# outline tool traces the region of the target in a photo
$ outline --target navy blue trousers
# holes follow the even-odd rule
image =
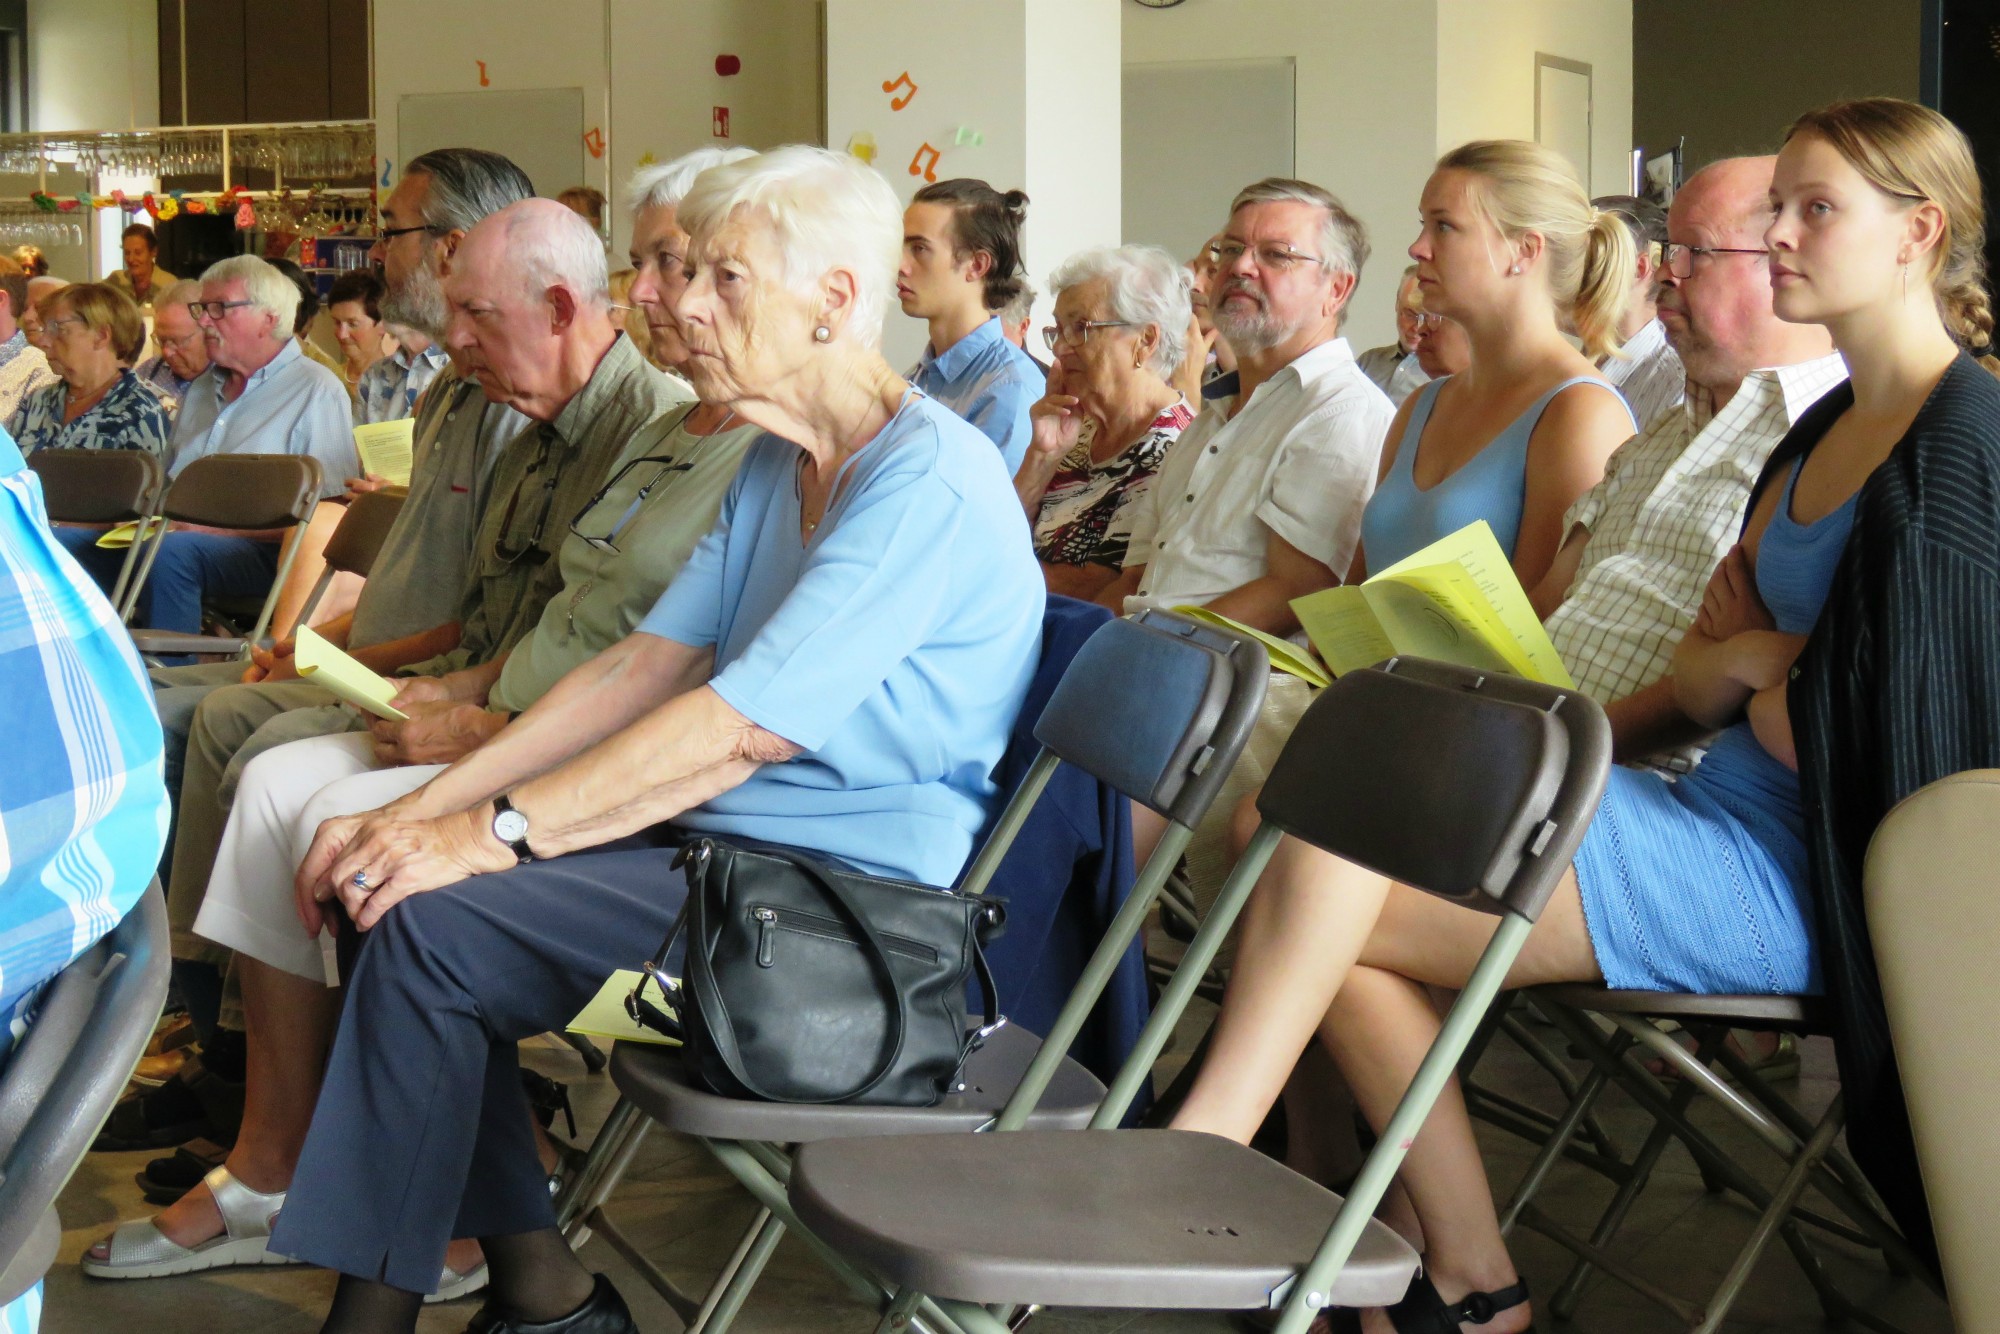
[[[565,1026],[615,969],[635,969],[658,949],[685,898],[685,877],[669,867],[680,835],[662,826],[600,848],[473,879],[401,901],[365,937],[348,979],[340,1026],[308,1138],[272,1240],[272,1249],[316,1265],[415,1292],[435,1291],[450,1238],[511,1235],[554,1226],[552,1204],[533,1140],[517,1066],[517,1042]]]

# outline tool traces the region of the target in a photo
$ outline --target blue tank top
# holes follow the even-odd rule
[[[1550,388],[1451,475],[1427,490],[1419,490],[1414,481],[1414,463],[1433,404],[1449,376],[1430,382],[1420,390],[1389,475],[1382,480],[1363,512],[1362,535],[1369,572],[1384,570],[1424,547],[1484,518],[1501,548],[1511,558],[1518,539],[1525,497],[1525,478],[1528,444],[1543,412],[1556,395],[1575,384],[1593,383],[1616,395],[1616,390],[1594,375],[1569,378]]]
[[[1755,573],[1756,586],[1780,633],[1809,635],[1818,619],[1852,528],[1859,490],[1834,510],[1806,526],[1792,518],[1793,494],[1803,459],[1793,467],[1759,545]],[[1758,744],[1747,719],[1727,728],[1692,774],[1678,781],[1708,790],[1740,811],[1744,804],[1778,820],[1802,840],[1804,827],[1798,776]]]

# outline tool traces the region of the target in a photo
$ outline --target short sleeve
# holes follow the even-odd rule
[[[636,630],[697,648],[711,648],[719,642],[722,629],[728,546],[749,464],[747,460],[726,491],[715,523],[701,539]]]
[[[1341,404],[1311,415],[1294,427],[1276,452],[1254,515],[1284,541],[1343,576],[1352,562],[1359,539],[1362,513],[1374,489],[1383,442],[1391,419],[1358,404]]]
[[[959,577],[957,533],[965,500],[934,471],[900,471],[871,480],[832,529],[819,537],[796,584],[743,651],[709,682],[719,695],[753,723],[809,751],[818,749],[909,655],[928,640],[938,619],[950,611]]]

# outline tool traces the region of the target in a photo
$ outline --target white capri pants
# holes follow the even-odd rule
[[[363,732],[321,736],[281,745],[257,756],[244,768],[233,810],[226,825],[205,898],[194,924],[196,934],[286,972],[331,986],[339,984],[331,935],[308,937],[296,910],[294,880],[321,822],[331,818],[373,810],[419,788],[446,766],[378,767],[370,734]]]

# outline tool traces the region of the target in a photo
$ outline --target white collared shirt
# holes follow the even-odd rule
[[[1268,539],[1271,533],[1343,575],[1353,560],[1363,510],[1373,490],[1383,441],[1395,411],[1387,398],[1360,370],[1345,338],[1336,338],[1303,353],[1255,391],[1232,419],[1225,414],[1231,399],[1212,404],[1180,435],[1141,503],[1132,504],[1126,566],[1146,566],[1137,595],[1127,599],[1126,610],[1206,603],[1267,574]]]
[[[1664,410],[1682,403],[1686,374],[1677,353],[1668,342],[1661,322],[1655,317],[1621,346],[1619,355],[1607,356],[1600,372],[1624,396],[1638,426],[1644,431]]]
[[[1619,448],[1609,460],[1603,481],[1577,500],[1565,517],[1564,533],[1580,525],[1590,533],[1577,571],[1563,602],[1546,621],[1550,637],[1580,689],[1601,704],[1629,696],[1667,673],[1676,645],[1694,620],[1712,572],[1737,540],[1751,490],[1771,452],[1804,410],[1847,377],[1845,364],[1837,354],[1807,362],[1751,372],[1718,412],[1698,390]],[[1704,747],[1693,746],[1651,760],[1678,771],[1692,768]]]

